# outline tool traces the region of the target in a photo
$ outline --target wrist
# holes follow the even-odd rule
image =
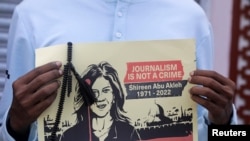
[[[29,135],[29,131],[30,129],[29,128],[21,133],[14,131],[12,127],[11,128],[10,120],[8,117],[6,128],[7,126],[7,130],[10,135],[17,141],[21,141],[28,140]]]

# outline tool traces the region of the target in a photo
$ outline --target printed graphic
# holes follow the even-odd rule
[[[82,92],[78,82],[74,77],[72,80],[72,90],[68,96],[66,95],[64,104],[60,105],[63,109],[60,121],[56,120],[60,99],[60,92],[58,92],[58,96],[54,103],[42,114],[38,120],[39,141],[50,141],[52,138],[57,141],[115,141],[163,141],[167,139],[169,141],[197,141],[197,130],[196,105],[190,98],[188,90],[193,86],[187,82],[189,72],[195,69],[195,48],[193,40],[167,40],[165,41],[148,41],[126,42],[99,43],[85,44],[73,44],[73,51],[72,62],[76,70],[80,75],[80,81],[86,84],[95,100],[91,106],[85,106],[83,98],[84,91]],[[36,50],[37,60],[36,65],[38,66],[46,63],[50,61],[60,60],[66,64],[67,55],[67,45],[59,45],[47,48],[43,48]],[[52,134],[54,126],[58,124],[55,135]],[[58,52],[57,56],[51,52]]]
[[[144,62],[131,62],[127,63],[127,73],[124,80],[125,85],[127,94],[127,99],[135,99],[152,98],[175,97],[182,96],[182,92],[187,83],[187,80],[182,80],[184,74],[183,67],[180,60],[176,61],[166,61]],[[158,138],[174,137],[183,136],[188,136],[192,134],[192,108],[187,106],[187,109],[172,107],[166,111],[166,108],[157,103],[148,110],[148,117],[142,119],[138,118],[133,125],[138,129],[139,134],[141,135],[142,139],[146,140]]]
[[[127,99],[150,98],[164,97],[177,96],[181,96],[183,89],[187,83],[187,80],[182,80],[184,74],[183,67],[181,63],[181,61],[160,61],[156,62],[141,62],[127,63],[127,73],[124,81],[128,96],[127,95]]]

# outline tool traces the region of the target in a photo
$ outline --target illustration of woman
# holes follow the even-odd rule
[[[93,64],[88,66],[88,67],[84,72],[81,78],[81,80],[88,84],[89,88],[91,88],[93,94],[95,98],[95,102],[90,106],[84,105],[84,101],[80,92],[79,87],[77,87],[77,95],[74,100],[75,104],[75,113],[77,116],[77,121],[75,125],[64,132],[61,138],[61,141],[81,141],[89,141],[87,140],[96,141],[133,141],[140,140],[140,137],[136,130],[130,123],[130,119],[124,115],[126,112],[123,108],[125,101],[125,96],[119,80],[117,71],[107,62],[102,62],[97,65]]]

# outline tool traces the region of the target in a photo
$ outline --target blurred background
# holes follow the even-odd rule
[[[204,10],[212,24],[214,32],[215,48],[214,69],[225,76],[230,78],[237,83],[237,88],[235,98],[235,103],[239,117],[239,124],[250,124],[250,63],[250,6],[250,0],[195,0]],[[0,100],[1,97],[6,76],[6,48],[8,33],[9,26],[13,10],[17,4],[21,2],[21,0],[0,0]]]

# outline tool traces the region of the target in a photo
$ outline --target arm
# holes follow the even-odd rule
[[[18,8],[14,12],[9,34],[7,57],[7,66],[10,76],[10,78],[6,81],[3,96],[0,103],[1,108],[0,111],[0,141],[4,140],[13,140],[19,138],[29,138],[29,140],[35,140],[37,133],[33,130],[35,126],[31,126],[36,120],[39,115],[52,103],[56,96],[56,92],[60,85],[57,80],[63,74],[60,70],[61,64],[60,62],[52,62],[40,67],[34,69],[35,65],[35,52],[33,47],[32,34],[27,29],[23,23],[22,18],[18,12]]]
[[[234,83],[229,79],[214,71],[212,71],[213,65],[213,36],[211,26],[207,35],[201,40],[197,42],[197,68],[199,69],[193,72],[192,71],[189,81],[191,83],[199,85],[200,86],[193,87],[190,91],[191,97],[198,105],[198,133],[199,141],[207,141],[207,131],[208,125],[212,123],[215,124],[237,124],[237,118],[236,111],[235,107],[233,103],[234,91],[236,87]]]

